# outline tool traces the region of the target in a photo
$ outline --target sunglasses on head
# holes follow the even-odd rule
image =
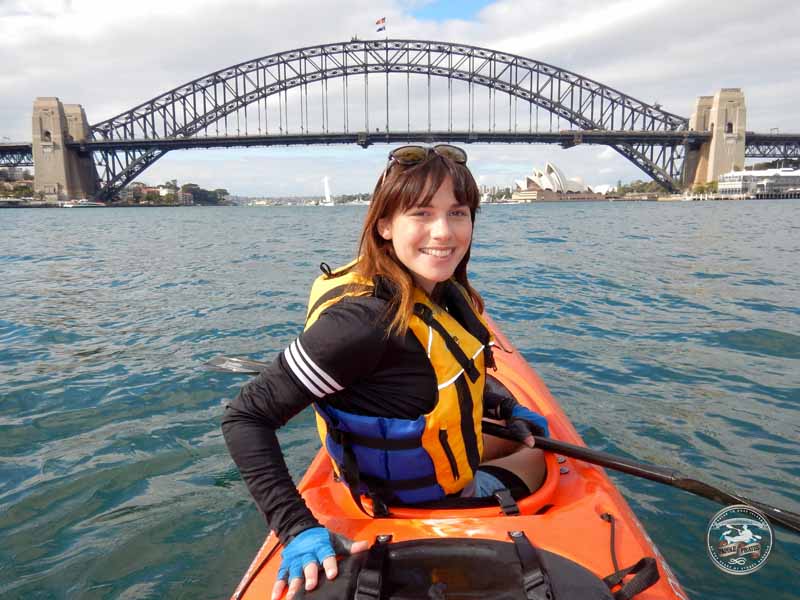
[[[427,159],[432,152],[450,160],[458,164],[467,164],[467,155],[465,151],[455,146],[446,144],[439,144],[434,146],[410,145],[403,146],[396,148],[389,153],[389,160],[397,162],[404,166],[409,166],[420,163]]]
[[[382,175],[381,182],[382,186],[392,161],[404,166],[412,166],[424,162],[432,153],[450,160],[457,164],[465,165],[467,162],[467,155],[464,150],[455,146],[446,144],[440,144],[433,146],[411,145],[402,146],[394,149],[389,153],[387,165]]]

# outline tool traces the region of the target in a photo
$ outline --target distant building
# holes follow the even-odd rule
[[[194,204],[193,199],[193,195],[191,192],[178,190],[175,194],[176,196],[176,200],[178,204],[183,205],[189,206]]]
[[[718,183],[718,193],[723,196],[760,196],[780,195],[800,191],[800,169],[783,168],[779,169],[733,171],[720,175]]]
[[[524,180],[515,180],[515,189],[512,195],[512,200],[531,202],[536,201],[583,200],[599,200],[604,199],[603,195],[595,192],[578,177],[567,178],[561,170],[552,163],[547,162],[543,170],[534,167],[532,174],[526,176]]]

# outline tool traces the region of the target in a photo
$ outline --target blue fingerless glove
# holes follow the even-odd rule
[[[321,566],[324,559],[335,555],[329,532],[325,527],[313,527],[302,532],[292,539],[284,548],[281,554],[282,561],[278,571],[278,579],[289,579],[302,578],[304,566],[316,561]]]
[[[512,409],[511,414],[507,424],[514,434],[526,437],[531,434],[539,436],[550,437],[548,424],[546,418],[539,414],[517,403]]]

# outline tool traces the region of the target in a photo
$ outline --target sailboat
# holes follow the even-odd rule
[[[333,206],[335,205],[331,197],[328,176],[326,175],[323,179],[325,198],[320,204],[320,206]]]

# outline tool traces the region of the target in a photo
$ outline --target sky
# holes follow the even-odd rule
[[[800,132],[800,33],[796,27],[800,14],[798,0],[571,0],[437,1],[345,0],[331,1],[293,0],[146,0],[109,2],[98,0],[0,0],[0,141],[31,141],[31,109],[35,97],[52,96],[83,105],[90,123],[102,121],[181,84],[239,62],[308,45],[385,37],[375,31],[375,20],[385,16],[388,37],[436,40],[470,44],[536,59],[584,75],[648,103],[660,102],[664,109],[688,118],[698,95],[710,95],[724,86],[743,89],[747,106],[747,130]],[[171,179],[247,196],[321,195],[323,177],[329,177],[332,194],[370,192],[384,167],[389,145],[376,145],[369,148],[316,146],[172,151],[138,177],[151,185]],[[472,145],[467,146],[470,166],[480,184],[509,186],[549,160],[561,168],[568,177],[578,176],[591,186],[648,178],[639,169],[606,146],[581,146],[567,150],[555,145]]]

